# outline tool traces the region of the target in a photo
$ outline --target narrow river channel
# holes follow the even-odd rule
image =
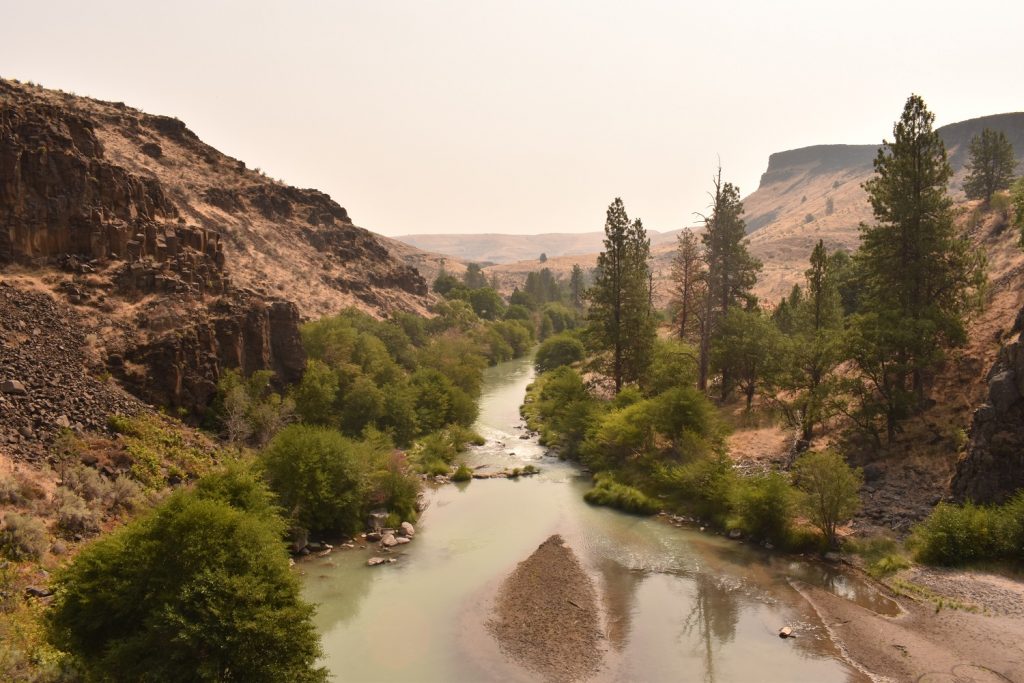
[[[856,578],[821,564],[780,556],[696,530],[673,527],[662,518],[637,517],[587,505],[581,498],[589,481],[571,465],[548,456],[535,439],[525,439],[518,410],[533,373],[531,358],[500,364],[487,371],[477,429],[488,441],[468,454],[468,464],[501,469],[531,463],[541,468],[541,475],[516,480],[494,479],[442,486],[426,491],[428,506],[418,523],[414,542],[400,547],[396,564],[368,568],[371,549],[341,551],[301,563],[305,597],[319,606],[315,620],[323,640],[325,663],[336,680],[434,682],[534,680],[534,676],[504,658],[486,630],[490,601],[502,580],[552,534],[562,534],[596,582],[604,614],[605,651],[598,681],[863,681],[869,679],[845,662],[817,617],[792,586],[794,581],[820,586],[886,614],[895,605]],[[776,635],[780,626],[791,625],[799,637],[783,640]]]

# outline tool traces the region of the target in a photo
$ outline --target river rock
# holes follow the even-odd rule
[[[742,531],[739,529],[733,529],[728,532],[728,538],[735,540],[741,539],[742,535]]]
[[[373,543],[380,542],[382,538],[382,534],[378,531],[374,531],[366,534],[365,535],[366,540]]]
[[[415,528],[411,523],[407,522],[402,522],[400,529],[400,533],[406,536],[411,537],[415,535]]]
[[[368,560],[367,563],[368,566],[376,566],[387,563],[387,559],[382,557],[373,557]]]
[[[792,628],[788,626],[783,626],[779,631],[779,637],[784,639],[788,638],[793,637],[793,632]]]
[[[407,544],[407,543],[411,542],[411,539],[407,537],[397,537],[395,540],[397,545]]]
[[[389,532],[383,536],[381,540],[381,544],[385,547],[392,547],[398,544],[398,540],[396,538],[394,534]]]

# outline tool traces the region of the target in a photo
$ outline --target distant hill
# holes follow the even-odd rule
[[[593,254],[601,250],[604,236],[602,231],[580,233],[551,233],[531,235],[487,234],[450,234],[408,235],[395,238],[400,241],[425,251],[449,255],[466,262],[474,262],[484,264],[506,264],[537,259],[544,253],[548,258],[567,256]],[[663,232],[648,230],[653,245],[673,243],[678,230]]]
[[[874,219],[862,184],[871,176],[878,145],[817,145],[771,154],[757,190],[743,199],[751,252],[765,264],[756,289],[762,299],[774,302],[802,280],[810,252],[820,238],[831,249],[856,250],[859,240],[858,224]],[[521,260],[510,262],[492,258],[497,264],[485,270],[497,274],[504,290],[521,285],[528,273],[545,266],[564,276],[576,262],[585,268],[594,267],[602,233],[584,233],[574,236],[580,249],[559,251],[546,246],[545,236],[480,235],[480,245],[517,244]],[[971,138],[987,127],[1006,132],[1017,154],[1020,172],[1024,172],[1024,112],[982,117],[945,126],[937,129],[945,141],[954,173],[950,188],[954,199],[963,200],[962,183],[965,176]],[[667,302],[672,253],[678,231],[652,234],[652,265],[658,302]],[[538,252],[546,250],[549,260],[542,265],[537,258]],[[435,236],[412,236],[426,245]],[[581,249],[587,244],[596,245],[588,254]]]

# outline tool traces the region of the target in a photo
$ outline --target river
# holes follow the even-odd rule
[[[531,463],[541,468],[541,475],[514,480],[492,479],[429,488],[414,542],[400,547],[397,563],[378,567],[365,566],[372,549],[340,551],[301,563],[305,597],[319,606],[314,620],[322,637],[325,664],[337,680],[433,682],[530,680],[534,677],[502,656],[486,629],[490,601],[501,581],[553,533],[562,534],[596,582],[604,613],[606,645],[599,681],[864,681],[868,678],[846,663],[815,614],[792,585],[795,580],[823,587],[886,614],[894,604],[854,577],[823,564],[780,556],[699,530],[673,527],[662,518],[633,516],[587,505],[581,498],[589,483],[575,467],[548,456],[535,439],[525,439],[518,408],[533,374],[531,359],[518,359],[487,369],[477,429],[488,442],[466,454],[469,465],[502,468]],[[782,640],[776,634],[783,625],[793,626],[799,637]]]

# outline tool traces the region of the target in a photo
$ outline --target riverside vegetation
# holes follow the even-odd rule
[[[537,356],[537,369],[543,373],[530,390],[523,413],[545,442],[594,471],[595,486],[586,500],[640,514],[665,509],[691,515],[705,523],[788,548],[839,546],[838,527],[857,511],[863,475],[847,463],[851,455],[897,447],[906,422],[926,408],[926,391],[948,350],[964,343],[966,320],[979,309],[985,287],[985,258],[957,229],[947,186],[952,173],[942,141],[932,128],[933,117],[919,96],[911,96],[893,130],[895,139],[882,145],[875,161],[876,175],[865,185],[876,221],[861,227],[861,248],[855,253],[829,252],[820,240],[810,256],[805,284],[771,307],[751,293],[762,265],[747,252],[739,189],[716,175],[702,235],[682,230],[673,266],[673,301],[668,313],[672,339],[657,336],[661,313],[653,309],[649,288],[649,243],[640,220],[630,221],[619,198],[608,207],[604,247],[588,297],[587,325],[546,341]],[[914,532],[907,546],[921,562],[955,564],[988,560],[1019,561],[1024,521],[1019,497],[1001,507],[941,504]],[[739,475],[725,454],[723,421],[712,399],[725,404],[738,392],[750,412],[756,401],[794,430],[798,438],[789,471]],[[1013,155],[1005,136],[986,130],[972,142],[965,191],[988,206],[1010,204],[1000,192],[1011,188]],[[1024,218],[1020,180],[1011,191],[1018,226]],[[815,438],[830,433],[831,449],[814,451]],[[901,565],[896,548],[879,560],[891,567]]]
[[[112,416],[111,424],[135,462],[130,473],[109,482],[90,468],[67,465],[57,492],[59,533],[95,535],[104,519],[123,525],[88,545],[54,576],[52,605],[43,610],[12,595],[20,564],[36,562],[50,544],[49,530],[35,516],[7,513],[0,536],[4,596],[2,670],[8,680],[325,680],[327,673],[316,665],[321,649],[310,619],[313,608],[301,599],[297,581],[289,570],[285,539],[298,550],[310,533],[331,536],[361,531],[371,510],[387,510],[389,526],[416,519],[422,474],[466,474],[454,465],[459,452],[479,438],[471,432],[484,367],[527,352],[535,336],[534,320],[489,321],[478,316],[467,302],[452,298],[438,304],[433,319],[398,314],[383,322],[353,310],[303,326],[302,337],[309,359],[303,379],[293,386],[279,387],[270,373],[224,373],[207,428],[224,441],[196,439],[167,418]],[[46,497],[24,480],[3,478],[0,482],[2,501],[30,508]],[[54,448],[56,466],[79,461],[87,447],[69,433]],[[194,481],[166,497],[165,481]]]

